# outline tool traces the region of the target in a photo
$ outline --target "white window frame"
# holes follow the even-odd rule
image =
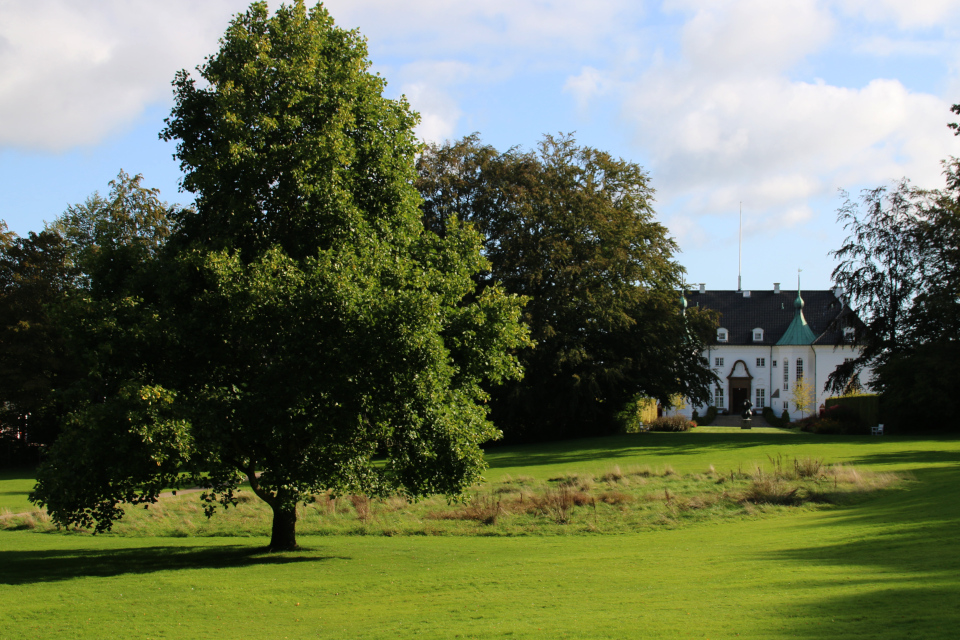
[[[724,365],[724,358],[722,357],[715,357],[715,367],[723,367]]]
[[[789,390],[789,361],[785,358],[783,361],[783,390],[785,391]]]
[[[723,328],[719,328],[717,331],[717,342],[728,342],[728,338],[729,334],[727,330]]]
[[[752,333],[754,342],[763,342],[764,331],[762,328],[755,328]]]
[[[756,388],[755,393],[755,400],[756,398],[755,406],[762,409],[766,406],[766,399],[765,388]]]
[[[725,403],[724,391],[723,387],[718,385],[719,386],[715,386],[714,401],[714,406],[718,409],[722,409],[726,408]]]
[[[766,364],[765,363],[765,358],[757,358],[756,361],[756,367],[759,368],[765,368]]]
[[[802,358],[797,358],[795,363],[796,373],[796,379],[799,383],[803,378],[804,372],[804,364]]]

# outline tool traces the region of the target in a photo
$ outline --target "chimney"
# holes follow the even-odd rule
[[[780,294],[780,283],[774,283],[774,294]]]
[[[703,294],[704,292],[705,294],[705,283],[699,283],[699,293]]]

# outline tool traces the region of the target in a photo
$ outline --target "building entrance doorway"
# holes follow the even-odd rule
[[[731,400],[730,411],[734,413],[741,413],[745,401],[749,400],[750,394],[750,390],[748,386],[742,387],[733,387],[735,383],[731,382],[730,396]]]
[[[749,400],[751,396],[752,378],[743,360],[739,360],[735,362],[733,369],[728,377],[730,402],[729,409],[731,413],[742,413],[744,402]]]

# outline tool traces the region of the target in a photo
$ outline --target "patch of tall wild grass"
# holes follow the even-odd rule
[[[728,518],[750,518],[766,514],[767,507],[813,509],[865,499],[870,494],[899,485],[904,478],[893,474],[878,474],[842,465],[828,465],[821,459],[772,456],[765,465],[747,465],[721,472],[712,465],[703,473],[680,474],[668,465],[658,470],[649,466],[621,469],[618,465],[597,474],[570,471],[541,482],[526,476],[505,476],[498,481],[472,488],[463,500],[451,502],[439,495],[412,503],[402,496],[375,498],[358,494],[336,496],[328,492],[314,496],[313,501],[297,508],[299,535],[547,535],[565,533],[618,533]],[[126,516],[115,524],[112,535],[131,536],[268,536],[272,526],[272,510],[250,492],[241,491],[235,507],[219,511],[211,518],[206,518],[197,494],[166,495],[145,509],[128,507]],[[36,510],[24,514],[0,513],[0,529],[29,529],[48,532],[56,528],[46,513]]]

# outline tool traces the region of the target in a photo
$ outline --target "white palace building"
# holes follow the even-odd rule
[[[801,379],[811,386],[815,395],[812,410],[816,411],[829,395],[823,390],[828,376],[840,364],[859,355],[856,347],[852,346],[854,325],[859,321],[844,301],[840,290],[807,291],[783,291],[777,282],[771,291],[707,291],[704,286],[681,297],[682,308],[703,307],[721,313],[714,342],[703,353],[721,382],[712,391],[712,404],[720,410],[740,411],[745,399],[750,399],[756,409],[770,406],[778,415],[786,408],[792,419],[799,419],[800,411],[793,399],[794,385]],[[703,414],[707,407],[689,406],[681,412],[690,415],[695,408]],[[861,383],[869,382],[870,372],[861,375]]]

